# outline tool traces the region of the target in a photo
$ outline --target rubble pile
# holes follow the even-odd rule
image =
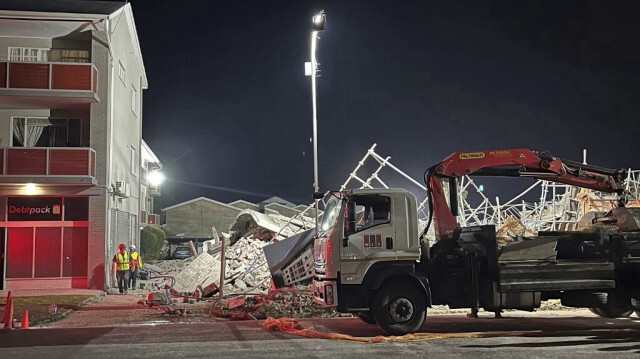
[[[536,233],[530,230],[517,218],[512,216],[508,216],[505,221],[503,225],[497,230],[496,235],[499,247],[502,247],[509,243],[514,241],[514,238],[522,237],[523,238],[528,237],[532,237],[536,236]]]
[[[268,242],[260,239],[242,237],[225,251],[226,265],[224,293],[229,294],[245,293],[249,290],[254,293],[265,293],[270,287],[270,272],[262,248],[268,244]]]
[[[185,296],[210,296],[218,292],[220,281],[220,272],[221,264],[220,253],[211,254],[204,252],[194,259],[158,261],[153,263],[146,264],[144,269],[150,272],[150,279],[144,282],[144,288],[148,290],[160,290],[166,288],[171,288],[174,294]],[[265,293],[270,289],[270,273],[262,248],[269,242],[253,236],[239,238],[236,242],[225,249],[226,266],[223,290],[224,294]]]
[[[311,285],[303,286],[290,287],[273,290],[266,294],[250,296],[238,296],[221,300],[215,303],[211,310],[211,314],[215,316],[236,319],[265,319],[269,317],[278,318],[291,318],[332,317],[341,315],[335,311],[330,309],[321,308],[314,306]]]

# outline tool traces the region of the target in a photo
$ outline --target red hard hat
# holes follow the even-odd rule
[[[122,250],[126,248],[126,245],[122,243],[121,244],[120,243],[118,247],[121,251]]]

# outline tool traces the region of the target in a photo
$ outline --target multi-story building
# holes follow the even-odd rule
[[[142,91],[147,88],[147,80],[131,7],[123,2],[106,2],[30,0],[3,0],[0,4],[0,248],[4,254],[0,259],[0,289],[29,288],[104,288],[110,286],[110,262],[118,243],[139,244],[141,217],[149,223],[148,197],[160,193],[147,185],[147,172],[162,166],[142,139]]]

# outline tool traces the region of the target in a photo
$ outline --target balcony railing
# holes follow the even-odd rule
[[[6,183],[7,177],[21,177],[32,178],[36,176],[83,177],[95,177],[95,164],[96,154],[94,150],[89,148],[48,147],[36,148],[11,147],[0,148],[0,178],[4,178]]]
[[[54,90],[91,92],[97,95],[98,70],[93,64],[87,63],[45,62],[0,62],[0,89],[48,90]]]

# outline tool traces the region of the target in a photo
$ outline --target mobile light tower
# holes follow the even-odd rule
[[[313,119],[313,149],[314,171],[314,192],[316,233],[318,233],[318,200],[316,197],[315,193],[319,192],[318,171],[318,164],[317,153],[318,149],[317,140],[317,119],[316,96],[316,74],[318,70],[318,64],[316,60],[316,46],[319,32],[325,30],[326,16],[324,10],[312,17],[311,49],[310,56],[310,62],[305,63],[305,76],[311,76],[312,97]]]

